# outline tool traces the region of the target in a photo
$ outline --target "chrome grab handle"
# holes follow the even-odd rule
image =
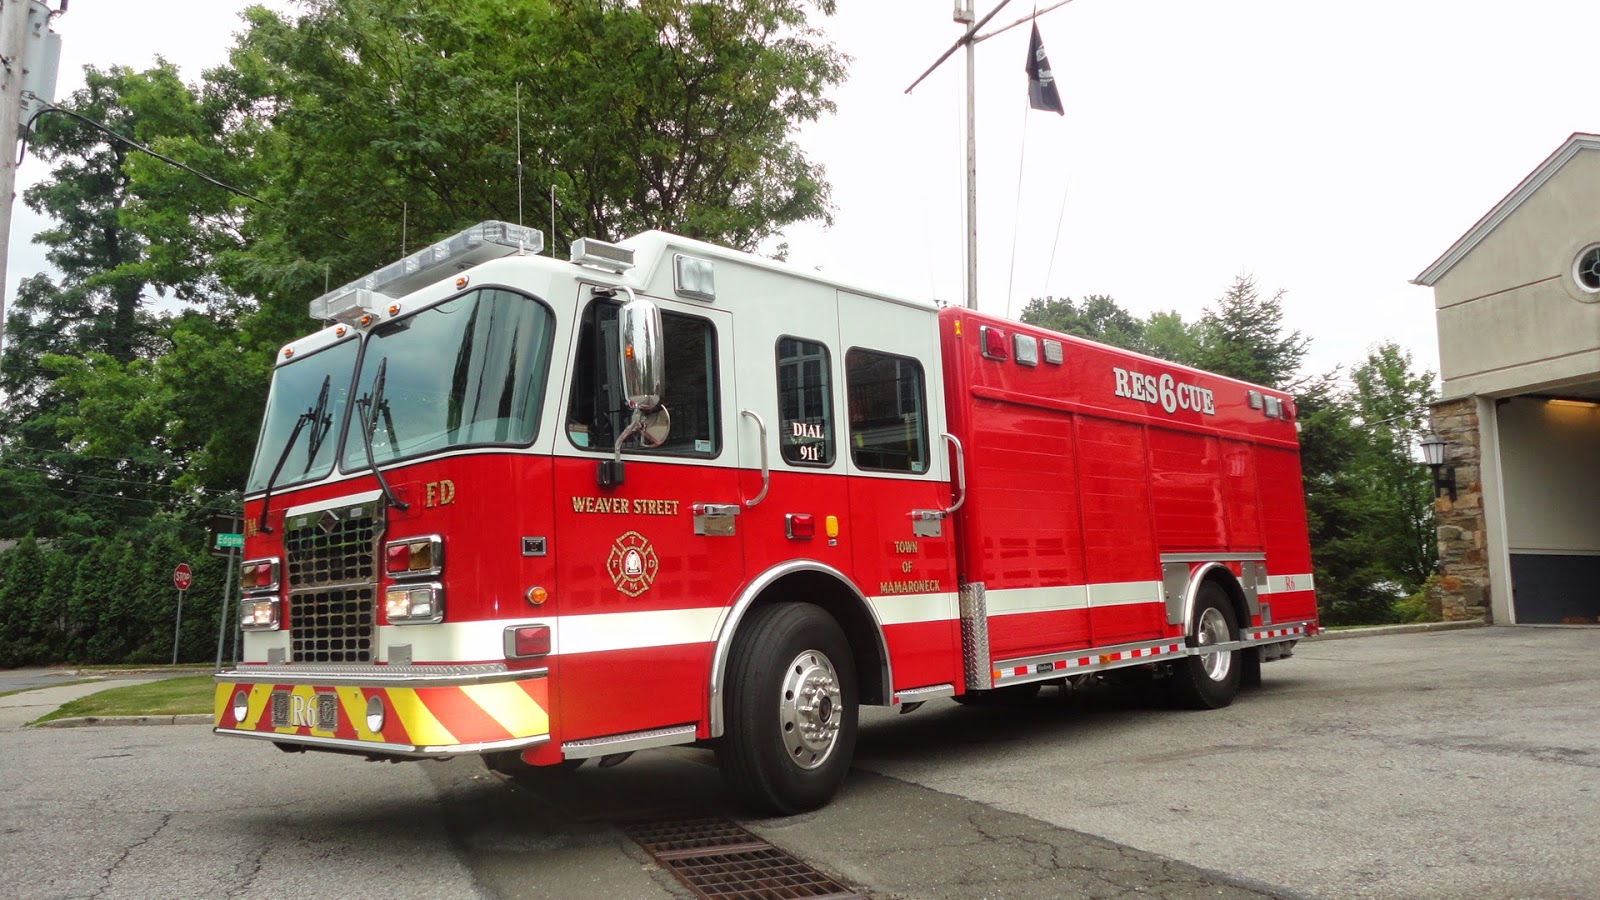
[[[956,455],[957,485],[960,492],[958,497],[952,505],[943,511],[946,514],[954,513],[964,504],[966,492],[964,457],[963,447],[959,439],[949,432],[945,432],[940,435],[954,447]]]
[[[745,501],[745,507],[753,507],[761,502],[767,494],[770,486],[770,474],[768,461],[767,430],[763,420],[756,412],[748,409],[742,409],[741,415],[750,417],[758,425],[762,482],[762,489],[756,497]]]
[[[740,508],[734,504],[696,503],[692,505],[692,514],[697,517],[714,518],[724,518],[739,515]]]

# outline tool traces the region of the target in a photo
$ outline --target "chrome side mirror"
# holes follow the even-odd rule
[[[647,299],[632,298],[620,308],[618,315],[624,394],[629,408],[649,412],[659,405],[664,388],[664,349],[662,345],[662,328],[659,310],[653,302]]]
[[[618,310],[619,347],[624,399],[632,413],[631,420],[616,438],[613,459],[599,463],[596,482],[603,488],[613,488],[622,485],[625,477],[621,454],[623,444],[637,433],[646,447],[660,446],[670,432],[670,418],[661,401],[664,385],[664,352],[660,311],[652,301],[635,296],[625,288],[630,299]]]

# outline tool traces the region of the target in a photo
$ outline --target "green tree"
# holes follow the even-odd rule
[[[1338,371],[1311,380],[1298,395],[1302,467],[1319,603],[1328,624],[1370,624],[1394,621],[1397,597],[1419,590],[1433,570],[1437,554],[1433,528],[1431,483],[1426,470],[1412,459],[1412,448],[1425,428],[1427,406],[1434,397],[1431,373],[1414,371],[1411,355],[1390,341],[1378,345],[1351,372],[1345,387]]]
[[[30,533],[0,559],[0,632],[0,667],[12,667],[42,662],[48,654],[34,628],[32,609],[45,590],[49,566],[34,536]]]
[[[1068,297],[1056,298],[1050,296],[1031,299],[1022,311],[1020,318],[1023,322],[1131,350],[1140,351],[1144,349],[1146,323],[1118,305],[1114,299],[1105,295],[1088,295],[1080,305]]]
[[[1188,365],[1196,364],[1198,345],[1195,326],[1184,322],[1180,314],[1174,310],[1153,312],[1146,321],[1143,333],[1144,341],[1144,352],[1170,361]]]
[[[1416,591],[1435,569],[1438,551],[1433,522],[1433,492],[1430,474],[1413,458],[1413,450],[1428,431],[1427,409],[1435,397],[1432,372],[1414,372],[1412,355],[1390,340],[1376,346],[1362,363],[1352,370],[1352,402],[1367,440],[1352,469],[1363,480],[1378,526],[1373,536],[1373,551],[1407,594]]]
[[[86,85],[60,105],[81,118],[60,114],[41,117],[32,145],[33,152],[53,164],[50,178],[25,192],[26,203],[55,222],[37,237],[59,277],[40,274],[24,280],[10,320],[0,379],[5,404],[0,409],[0,447],[7,463],[0,472],[0,537],[33,530],[43,536],[110,532],[148,513],[152,495],[164,499],[167,483],[184,462],[128,440],[119,453],[89,452],[76,427],[94,412],[79,406],[144,396],[138,386],[106,399],[86,394],[86,386],[61,380],[86,359],[105,359],[104,371],[139,368],[163,351],[165,323],[147,309],[153,297],[168,289],[184,295],[150,266],[155,243],[129,224],[136,195],[131,172],[132,148],[105,133],[149,143],[172,131],[210,127],[183,114],[196,104],[171,67],[163,63],[148,71],[86,69]],[[83,119],[102,123],[103,131]]]
[[[1305,356],[1309,341],[1299,330],[1285,332],[1282,301],[1286,291],[1280,290],[1270,297],[1263,298],[1252,275],[1240,274],[1197,324],[1193,364],[1200,368],[1255,383],[1288,390],[1298,387],[1295,377]]]

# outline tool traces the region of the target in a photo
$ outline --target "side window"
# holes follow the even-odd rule
[[[644,448],[638,437],[629,438],[624,450],[675,455],[715,456],[720,448],[716,338],[714,327],[706,319],[663,311],[662,320],[666,387],[661,401],[670,414],[671,426],[667,439],[658,447]],[[570,440],[578,447],[611,453],[617,436],[627,425],[631,416],[624,401],[619,356],[618,303],[601,300],[589,304],[581,323],[566,428]]]
[[[831,405],[831,369],[828,351],[823,344],[785,336],[777,342],[776,357],[779,404],[780,451],[784,460],[794,465],[811,466],[829,466],[834,460],[833,420]]]
[[[923,370],[918,362],[908,358],[856,348],[848,351],[845,358],[851,456],[859,468],[918,474],[928,471],[929,459]]]

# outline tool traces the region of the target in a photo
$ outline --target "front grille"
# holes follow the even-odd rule
[[[289,524],[284,539],[287,562],[287,580],[290,590],[322,585],[374,580],[379,521],[372,506],[366,506],[297,515]]]
[[[375,610],[375,588],[372,584],[291,594],[289,623],[291,632],[292,661],[312,663],[371,663],[374,638]]]
[[[297,663],[372,663],[375,640],[376,561],[383,517],[374,504],[297,514],[284,524],[285,576],[289,590],[288,623],[291,635],[291,661]]]

